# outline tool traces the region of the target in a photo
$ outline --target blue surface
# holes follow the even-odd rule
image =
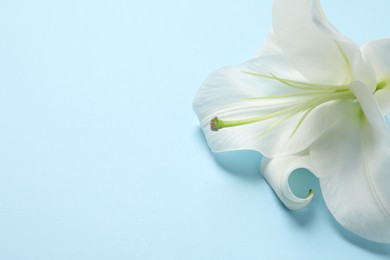
[[[327,210],[318,190],[318,182],[307,173],[298,172],[296,179],[308,174],[308,185],[314,187],[316,196],[312,204],[302,211],[292,212],[285,209],[259,174],[259,156],[256,152],[210,153],[191,108],[192,98],[206,76],[219,67],[238,64],[251,58],[271,26],[271,1],[252,0],[242,1],[153,1],[149,0],[75,1],[38,1],[1,0],[0,6],[0,259],[289,259],[389,259],[390,246],[377,244],[360,239],[339,227]],[[390,35],[390,1],[339,1],[323,0],[324,7],[331,21],[343,32],[360,43]]]

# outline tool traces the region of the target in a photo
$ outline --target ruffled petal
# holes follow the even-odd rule
[[[297,197],[291,190],[289,184],[289,177],[293,171],[301,168],[305,168],[311,170],[310,162],[308,157],[295,155],[293,156],[289,156],[272,159],[267,158],[263,157],[261,164],[261,172],[264,177],[280,199],[286,207],[292,210],[296,210],[304,207],[309,204],[314,194],[310,191],[308,193],[308,197],[304,198]]]
[[[305,118],[296,132],[294,132],[303,116],[303,112],[294,111],[259,122],[221,129],[217,132],[210,130],[210,121],[215,117],[228,121],[239,120],[268,115],[278,111],[289,109],[297,103],[302,102],[302,98],[272,99],[274,98],[248,99],[249,98],[294,94],[299,90],[288,87],[277,80],[251,75],[243,72],[254,72],[268,75],[272,73],[281,77],[296,80],[304,80],[300,74],[281,56],[270,56],[257,58],[239,66],[220,70],[211,75],[201,87],[194,100],[193,107],[199,118],[200,123],[209,145],[213,151],[223,151],[248,149],[258,151],[268,157],[275,157],[299,152],[305,149],[329,128],[343,118],[341,112],[344,108],[343,102],[329,102],[316,108]]]
[[[355,94],[361,106],[357,103],[351,105],[346,118],[310,147],[310,156],[314,172],[320,179],[320,183],[324,199],[329,209],[338,222],[347,229],[366,239],[384,243],[390,243],[390,190],[388,186],[390,182],[390,132],[379,109],[368,88],[360,83],[355,82],[351,84],[351,89]]]
[[[390,114],[390,38],[387,38],[371,42],[362,47],[362,51],[366,59],[371,62],[375,70],[376,75],[378,84],[378,89],[375,93],[375,97],[381,109],[384,114]]]
[[[298,70],[311,82],[319,82],[329,84],[347,84],[354,79],[364,82],[368,86],[374,91],[375,87],[375,80],[372,69],[369,65],[364,62],[358,46],[338,32],[329,22],[326,18],[322,10],[318,0],[275,0],[273,12],[273,27],[278,43],[282,50],[287,56]]]

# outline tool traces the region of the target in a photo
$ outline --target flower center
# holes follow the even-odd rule
[[[293,99],[295,102],[285,108],[275,111],[271,113],[255,117],[237,120],[222,120],[215,116],[210,122],[210,127],[212,131],[218,131],[224,128],[240,126],[259,122],[279,117],[281,119],[259,134],[259,137],[267,133],[296,114],[301,113],[302,115],[296,126],[291,134],[292,137],[305,119],[315,108],[327,102],[338,100],[350,100],[353,102],[357,102],[356,98],[349,88],[349,85],[330,85],[311,83],[287,79],[278,77],[273,74],[267,75],[249,72],[243,72],[250,75],[277,81],[288,87],[299,90],[299,92],[290,94],[273,96],[253,97],[244,99],[250,101],[263,101],[272,99],[281,101],[282,105],[286,100]],[[389,82],[386,79],[377,84],[375,91],[379,91],[387,86]]]
[[[350,90],[348,85],[329,85],[310,83],[299,81],[286,79],[278,77],[273,74],[267,75],[249,72],[243,72],[247,74],[272,80],[277,81],[290,88],[293,88],[299,90],[299,92],[283,95],[245,98],[249,101],[251,100],[262,101],[273,99],[280,100],[282,105],[286,100],[294,100],[294,102],[286,108],[282,108],[271,113],[255,117],[237,120],[222,120],[217,117],[213,118],[210,123],[210,127],[212,131],[218,131],[224,128],[240,126],[259,122],[279,117],[280,119],[270,127],[258,135],[261,136],[267,133],[288,119],[300,112],[302,115],[291,135],[292,137],[305,119],[315,108],[327,102],[338,100],[356,100],[355,96]],[[383,84],[379,83],[376,89],[381,88]]]

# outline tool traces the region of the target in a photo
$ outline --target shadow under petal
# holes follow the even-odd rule
[[[293,172],[289,179],[289,184],[292,191],[299,197],[305,197],[311,188],[314,192],[314,197],[309,205],[302,209],[294,211],[287,209],[275,194],[275,199],[294,222],[302,228],[309,229],[311,223],[315,223],[315,219],[318,211],[328,216],[328,220],[337,232],[348,242],[358,247],[371,252],[379,256],[390,256],[390,245],[373,242],[362,238],[345,229],[336,221],[327,208],[321,192],[319,181],[312,173],[305,169],[298,169]],[[227,172],[248,181],[259,180],[260,172],[259,172],[262,155],[255,151],[244,150],[219,153],[213,153],[209,148],[201,129],[197,127],[196,134],[197,138],[203,143],[205,148],[212,156],[219,166],[223,168]],[[387,118],[390,125],[390,114]],[[270,186],[270,191],[274,192]]]
[[[242,150],[240,151],[233,151],[218,153],[213,153],[213,157],[218,164],[220,166],[229,173],[250,181],[259,180],[261,176],[259,171],[260,165],[261,155],[255,151]]]
[[[337,232],[347,241],[352,244],[358,247],[371,252],[377,255],[390,257],[390,245],[388,244],[383,244],[364,239],[351,232],[340,225],[329,212],[329,220],[334,227]]]
[[[215,161],[222,169],[231,174],[244,180],[251,181],[257,181],[261,178],[259,170],[260,168],[261,154],[256,151],[248,150],[231,151],[221,152],[214,153],[209,149],[201,128],[197,132],[198,137],[202,140],[211,156],[213,157]]]

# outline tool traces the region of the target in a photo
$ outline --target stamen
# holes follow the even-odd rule
[[[291,139],[295,134],[303,122],[310,113],[311,112],[312,112],[315,107],[314,105],[313,107],[312,107],[305,111],[305,112],[294,129],[289,138]]]
[[[294,97],[316,96],[322,96],[327,94],[331,94],[337,92],[348,91],[346,90],[331,90],[327,91],[323,91],[309,92],[305,92],[289,94],[276,96],[267,96],[257,97],[247,98],[243,98],[243,100],[254,100],[273,99],[278,99]]]
[[[294,114],[300,111],[301,110],[300,106],[299,108],[293,107],[288,108],[290,109],[286,109],[271,113],[267,115],[250,118],[246,119],[227,121],[219,120],[219,118],[218,117],[214,117],[210,122],[210,129],[213,131],[218,131],[223,128],[238,126],[254,123],[270,119],[290,112]]]
[[[347,92],[341,93],[339,92],[337,93],[318,100],[315,102],[314,102],[307,107],[307,109],[301,118],[290,136],[291,139],[306,118],[314,109],[320,105],[329,101],[336,100],[347,99],[354,98],[354,96],[351,92]]]
[[[242,71],[243,73],[259,77],[276,80],[287,86],[294,88],[308,90],[315,90],[313,91],[322,90],[330,90],[328,91],[337,90],[347,90],[349,86],[345,85],[327,85],[314,83],[310,83],[306,82],[287,79],[279,77],[271,73],[268,75],[263,74],[259,73],[250,72]]]
[[[281,103],[288,105],[288,109],[284,109],[268,114],[245,119],[225,121],[215,117],[210,121],[210,129],[213,131],[218,131],[221,129],[255,123],[284,115],[285,116],[262,132],[258,137],[262,136],[269,132],[279,125],[293,116],[300,112],[304,112],[290,136],[290,138],[293,137],[303,122],[314,109],[320,105],[329,101],[347,99],[354,99],[354,94],[350,91],[348,86],[338,86],[315,84],[304,82],[286,79],[278,77],[271,73],[267,75],[249,72],[243,72],[252,75],[262,77],[278,81],[283,84],[290,87],[305,90],[299,93],[295,93],[276,96],[268,96],[249,98],[243,98],[243,100],[255,100],[278,99],[282,99],[295,98],[293,103],[289,102]],[[384,81],[377,84],[377,90],[382,88],[387,85],[388,81]],[[296,99],[300,97],[305,99]]]
[[[283,122],[287,120],[296,114],[297,113],[292,113],[287,116],[283,118],[277,122],[267,129],[257,136],[257,138],[259,138],[271,131],[279,125],[283,123]]]

